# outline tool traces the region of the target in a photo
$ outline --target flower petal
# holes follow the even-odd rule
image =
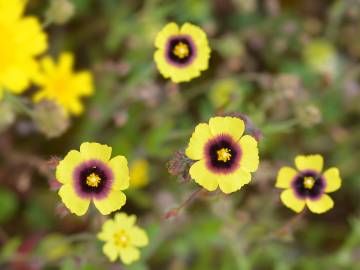
[[[155,46],[158,48],[163,49],[166,45],[168,41],[169,37],[179,34],[179,28],[177,24],[173,22],[172,22],[170,23],[169,23],[158,33],[156,38],[155,41]]]
[[[123,262],[123,263],[128,265],[135,261],[139,260],[140,256],[140,253],[138,249],[134,247],[128,247],[120,250],[120,257]]]
[[[106,198],[102,199],[95,199],[94,197],[94,203],[96,207],[100,212],[101,214],[106,215],[107,215],[114,211],[118,210],[124,205],[126,201],[126,197],[124,193],[120,191],[111,190]]]
[[[116,213],[115,217],[114,218],[115,222],[117,225],[121,225],[121,228],[130,228],[135,225],[136,220],[136,216],[134,215],[128,215],[124,213]]]
[[[221,176],[211,173],[207,168],[204,160],[200,160],[193,164],[190,169],[189,172],[192,179],[201,186],[205,188],[205,189],[209,191],[213,191],[217,189],[218,185],[218,178]]]
[[[95,143],[86,142],[81,144],[80,148],[80,152],[84,159],[90,160],[93,159],[97,159],[105,162],[109,161],[109,160],[111,156],[112,148],[106,145]]]
[[[110,242],[106,242],[104,246],[103,247],[103,253],[108,257],[111,262],[114,262],[117,258],[119,254],[119,251],[115,245]]]
[[[331,209],[334,205],[334,203],[330,196],[326,194],[323,194],[320,198],[315,200],[308,199],[307,198],[306,203],[311,212],[319,214],[323,213]]]
[[[74,170],[83,160],[82,156],[81,156],[80,152],[77,151],[72,149],[58,165],[56,169],[56,179],[61,183],[65,184],[71,182],[73,178],[73,174]]]
[[[259,163],[259,158],[258,143],[252,136],[246,135],[240,139],[240,143],[242,154],[241,158],[240,163],[241,168],[249,172],[254,172],[258,169]]]
[[[329,169],[324,172],[323,177],[325,179],[326,185],[325,192],[329,193],[338,190],[341,186],[342,181],[341,179],[339,170],[336,168],[334,167]]]
[[[199,160],[203,158],[204,156],[204,149],[206,144],[209,140],[211,138],[211,134],[210,129],[208,124],[202,123],[197,125],[190,139],[190,141],[185,153],[190,158],[194,160]]]
[[[66,184],[62,186],[58,192],[59,196],[61,197],[62,201],[65,205],[70,211],[71,212],[79,216],[81,216],[85,214],[88,209],[90,203],[90,199],[84,199],[78,196],[75,191],[72,185],[70,184]]]
[[[212,135],[228,134],[232,136],[235,141],[238,141],[242,135],[244,131],[245,127],[244,121],[239,118],[233,117],[214,117],[210,119],[209,124]]]
[[[322,171],[323,167],[323,158],[322,156],[317,154],[318,155],[299,156],[298,155],[295,159],[295,162],[296,166],[299,171],[309,170],[313,170],[319,173]]]
[[[100,240],[104,241],[108,241],[112,239],[114,234],[115,223],[114,221],[109,219],[104,223],[102,227],[102,231],[101,232],[97,234],[97,238]]]
[[[283,204],[294,211],[298,213],[302,211],[305,205],[305,200],[300,200],[302,199],[297,198],[292,189],[288,189],[282,192],[280,197]]]
[[[251,181],[251,174],[248,172],[241,169],[238,169],[235,173],[227,175],[222,175],[218,181],[221,191],[227,194],[234,192],[238,190],[243,186]]]
[[[291,184],[291,182],[297,174],[298,172],[294,169],[290,167],[283,167],[279,170],[275,186],[278,188],[289,188]]]
[[[113,172],[114,174],[114,181],[112,185],[112,189],[115,190],[124,190],[128,188],[129,186],[129,172],[127,160],[124,156],[116,156],[110,160],[108,164]]]
[[[145,231],[142,229],[136,226],[129,229],[129,233],[131,240],[131,242],[134,246],[141,247],[148,245],[149,241],[148,237]]]

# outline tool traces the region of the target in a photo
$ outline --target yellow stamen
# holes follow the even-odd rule
[[[93,173],[92,173],[88,176],[87,176],[86,180],[86,184],[89,186],[93,187],[97,187],[99,184],[101,180],[101,179],[97,174]]]
[[[188,45],[184,44],[186,43],[180,42],[174,47],[173,52],[173,54],[179,58],[182,59],[188,56],[189,54],[189,49]]]
[[[308,177],[305,177],[304,180],[303,184],[306,189],[312,189],[315,183],[315,181],[314,177],[310,177],[312,176]]]
[[[230,154],[231,150],[227,148],[223,148],[217,151],[218,158],[217,156],[218,161],[221,161],[226,162],[230,160],[232,155]]]
[[[116,246],[121,247],[125,247],[127,246],[129,242],[129,238],[125,232],[124,230],[121,230],[114,234],[114,241]]]

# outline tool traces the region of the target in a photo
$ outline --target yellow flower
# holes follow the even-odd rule
[[[133,188],[139,188],[143,187],[147,185],[149,181],[149,164],[147,160],[143,159],[138,159],[133,162],[130,167],[130,187]]]
[[[34,96],[34,102],[38,102],[45,99],[55,101],[68,112],[75,115],[80,115],[83,111],[83,106],[80,100],[81,96],[90,96],[93,92],[93,85],[91,72],[83,71],[76,73],[73,72],[74,58],[72,54],[68,53],[62,53],[59,58],[59,63],[56,65],[52,59],[48,56],[43,58],[40,63],[40,74],[37,76],[35,81],[41,88]]]
[[[66,207],[73,213],[80,216],[85,214],[89,206],[92,200],[97,208],[104,216],[112,212],[121,208],[126,203],[126,197],[122,191],[128,188],[129,184],[129,172],[127,164],[127,159],[123,156],[116,156],[110,160],[112,148],[108,146],[97,143],[92,143],[86,142],[81,144],[80,148],[80,152],[75,150],[70,151],[57,167],[56,172],[56,178],[62,185],[58,193]]]
[[[0,33],[1,37],[0,48],[0,99],[5,89],[18,94],[24,91],[29,85],[32,78],[36,75],[37,67],[36,57],[47,49],[47,36],[42,30],[41,26],[37,18],[29,16],[23,17],[26,1],[20,0],[0,0]]]
[[[297,156],[295,159],[296,170],[290,167],[284,167],[279,170],[275,187],[285,189],[281,194],[281,199],[285,206],[297,212],[301,212],[306,204],[311,212],[320,214],[325,212],[332,208],[334,204],[333,200],[326,193],[334,192],[340,188],[341,184],[341,180],[339,170],[334,167],[331,168],[322,173],[323,167],[323,157],[320,155],[310,155],[306,156]]]
[[[186,155],[191,159],[196,161],[191,167],[189,172],[191,177],[200,185],[209,191],[215,191],[219,185],[222,192],[227,194],[239,190],[243,185],[248,184],[251,180],[251,172],[255,172],[258,167],[259,161],[257,141],[250,135],[243,135],[245,127],[244,121],[235,117],[215,117],[210,119],[209,124],[203,123],[198,125],[193,133],[186,151]]]
[[[106,242],[103,248],[103,252],[113,263],[119,256],[124,264],[130,264],[135,261],[139,260],[140,256],[140,250],[137,248],[147,246],[149,241],[146,232],[139,227],[135,225],[136,219],[135,215],[128,216],[127,214],[123,213],[117,213],[113,220],[108,220],[103,224],[102,231],[98,235],[99,239]]]
[[[155,41],[155,45],[157,49],[154,55],[155,61],[160,72],[164,78],[171,78],[172,81],[176,83],[189,81],[194,78],[200,76],[200,72],[207,69],[211,51],[208,45],[208,41],[205,32],[197,26],[187,23],[183,24],[180,29],[176,23],[168,23],[158,34]]]

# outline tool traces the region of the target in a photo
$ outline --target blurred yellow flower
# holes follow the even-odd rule
[[[22,92],[29,86],[31,80],[36,74],[38,66],[35,57],[44,52],[47,48],[47,36],[42,30],[41,26],[37,18],[30,16],[23,17],[26,1],[20,0],[0,0],[0,33],[1,37],[0,48],[0,99],[5,89],[18,94]]]
[[[123,213],[117,213],[113,220],[108,220],[103,224],[102,231],[98,235],[99,239],[106,242],[103,247],[103,251],[106,256],[113,262],[119,257],[123,263],[130,264],[135,261],[139,260],[140,256],[140,252],[138,248],[148,245],[149,240],[147,235],[145,231],[139,227],[135,225],[136,219],[135,215],[128,216],[127,214]]]
[[[304,48],[303,54],[304,60],[307,64],[309,66],[315,71],[321,74],[329,75],[333,76],[337,74],[339,67],[339,60],[336,51],[335,47],[328,41],[319,39],[309,42]]]
[[[40,63],[40,73],[36,78],[35,83],[41,87],[34,96],[34,102],[38,102],[45,99],[54,101],[64,108],[69,114],[80,115],[83,111],[83,107],[80,98],[84,96],[90,96],[93,92],[93,81],[91,73],[87,71],[83,71],[76,73],[73,72],[74,59],[73,55],[69,53],[62,53],[59,58],[59,63],[56,65],[53,60],[48,56],[43,58]]]
[[[131,164],[130,169],[130,188],[141,188],[147,185],[149,181],[149,164],[147,160],[143,159],[137,159]]]
[[[341,180],[339,170],[334,167],[331,168],[322,173],[323,167],[323,157],[320,155],[310,155],[306,156],[297,156],[295,159],[296,170],[290,167],[284,167],[279,170],[275,187],[286,189],[281,194],[281,199],[284,205],[296,212],[301,212],[306,204],[311,212],[320,214],[325,212],[332,208],[334,204],[333,200],[326,193],[334,192],[340,188],[341,184]]]
[[[62,185],[58,193],[66,207],[73,213],[80,216],[85,214],[89,206],[92,200],[97,208],[104,216],[112,212],[121,208],[126,203],[126,197],[122,190],[129,188],[129,172],[127,164],[127,159],[123,156],[116,156],[110,160],[112,148],[108,146],[97,143],[92,143],[86,142],[81,144],[80,148],[80,152],[75,150],[70,151],[57,167],[56,172],[56,178]]]
[[[211,50],[210,50],[205,32],[200,27],[187,23],[183,24],[180,29],[176,23],[168,23],[158,34],[155,41],[155,45],[157,49],[154,55],[154,59],[160,72],[164,78],[169,78],[176,83],[189,81],[194,78],[200,76],[200,73],[208,68],[209,59]]]
[[[215,191],[219,185],[221,191],[227,194],[239,190],[243,185],[248,184],[251,180],[251,173],[257,170],[259,163],[259,158],[257,142],[251,135],[243,135],[245,128],[244,120],[234,117],[214,117],[209,120],[209,124],[203,123],[198,125],[193,133],[186,151],[186,155],[191,159],[196,161],[191,167],[189,172],[194,181],[209,191]]]

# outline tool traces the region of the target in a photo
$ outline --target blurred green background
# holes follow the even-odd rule
[[[82,116],[74,118],[61,136],[50,139],[36,130],[32,121],[22,114],[13,115],[6,107],[0,108],[0,190],[0,269],[30,270],[47,269],[73,270],[120,269],[144,270],[149,269],[188,270],[211,269],[232,270],[343,269],[360,270],[360,172],[359,167],[360,151],[360,0],[171,0],[68,0],[74,9],[74,15],[66,19],[68,9],[48,9],[54,1],[30,0],[26,14],[35,14],[46,24],[51,54],[55,57],[63,51],[75,53],[77,69],[90,69],[95,76],[96,93],[85,100],[86,110]],[[128,201],[123,210],[137,215],[139,222],[149,233],[150,245],[142,250],[142,260],[126,268],[120,262],[111,264],[102,253],[96,234],[103,219],[91,213],[82,218],[67,214],[56,192],[50,191],[54,176],[50,159],[55,156],[62,158],[70,149],[77,149],[82,141],[95,141],[113,146],[113,155],[121,154],[128,157],[132,171],[139,183],[126,191]],[[254,174],[252,183],[229,197],[219,193],[201,195],[172,219],[164,219],[165,212],[177,206],[199,187],[194,183],[169,174],[166,165],[175,151],[184,149],[195,126],[200,122],[207,122],[210,117],[234,112],[244,114],[250,119],[249,132],[256,131],[260,139],[260,169]],[[277,171],[282,165],[291,165],[296,154],[321,153],[325,159],[325,167],[338,166],[343,180],[343,187],[332,195],[336,206],[324,215],[307,214],[299,220],[279,200],[280,191],[274,188]],[[155,36],[165,24],[172,21],[179,23],[190,22],[200,26],[207,32],[212,53],[208,70],[189,83],[176,85],[162,78],[153,60]],[[50,22],[56,16],[65,16],[67,23],[60,25]],[[66,121],[53,118],[55,129]]]

